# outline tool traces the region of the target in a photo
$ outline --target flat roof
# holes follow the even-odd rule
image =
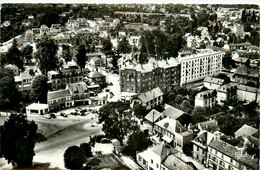
[[[28,109],[33,110],[37,110],[48,109],[48,104],[37,103],[33,103],[29,105],[25,108]]]

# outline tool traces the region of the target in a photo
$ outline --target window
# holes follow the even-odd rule
[[[159,167],[157,163],[156,166],[157,169]]]
[[[221,158],[224,158],[224,156],[222,152]]]
[[[153,164],[153,160],[151,158],[151,164]]]
[[[197,145],[197,151],[199,151],[199,147]]]

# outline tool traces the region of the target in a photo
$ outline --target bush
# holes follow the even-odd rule
[[[86,158],[88,158],[93,156],[91,151],[91,147],[90,144],[86,143],[82,143],[80,146],[80,147],[82,150]]]
[[[47,140],[47,139],[43,134],[39,133],[37,133],[36,136],[36,141],[37,143],[42,142]]]

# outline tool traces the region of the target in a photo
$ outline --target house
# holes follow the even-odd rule
[[[146,110],[149,110],[163,103],[163,93],[159,87],[155,88],[150,91],[148,91],[137,96],[137,98],[133,100],[134,103],[138,103],[142,106],[146,108]]]
[[[187,124],[191,123],[191,116],[181,110],[178,109],[170,105],[166,104],[165,105],[164,109],[165,107],[165,109],[162,113],[164,117],[168,117],[174,119],[174,120],[178,120],[181,124],[185,125],[189,125]]]
[[[249,85],[250,83],[250,86],[259,87],[259,79],[260,73],[258,68],[249,68],[242,66],[240,66],[240,68],[239,66],[235,72],[233,78],[234,76],[235,82],[236,82],[240,84]]]
[[[248,102],[255,101],[259,103],[260,103],[260,89],[256,87],[252,87],[240,84],[238,85],[237,86],[237,97],[239,101],[244,101]]]
[[[195,98],[195,108],[196,106],[205,107],[211,107],[215,105],[216,105],[216,100],[217,94],[216,90],[208,90],[201,92],[197,93],[196,97]]]
[[[19,76],[14,76],[15,82],[17,84],[18,88],[19,91],[24,92],[29,91],[31,89],[31,85],[33,80],[33,78],[29,73],[29,71],[24,71],[26,72],[21,72]]]
[[[250,65],[250,59],[245,57],[239,57],[234,59],[236,65],[238,66],[242,66],[249,67]]]
[[[209,76],[205,78],[204,81],[204,87],[207,87],[205,88],[213,90],[217,89],[224,84],[224,80],[222,79],[211,77]]]
[[[14,76],[18,76],[20,72],[18,67],[16,65],[12,64],[9,64],[7,65],[3,68],[7,68],[11,70],[12,70],[12,71],[14,74]]]
[[[100,106],[107,104],[107,98],[109,97],[105,96],[93,96],[95,97],[90,97],[90,104],[95,106],[98,105],[102,105]]]
[[[193,145],[193,148],[192,157],[196,160],[204,165],[206,165],[207,153],[207,147],[209,144],[214,138],[214,134],[207,131],[201,131],[196,138],[191,141]]]
[[[74,100],[74,104],[77,106],[78,105],[87,105],[89,104],[89,100],[90,94],[87,86],[85,82],[79,82],[81,83],[76,83],[68,84],[66,88],[67,89],[69,90],[72,95],[72,100]]]
[[[88,76],[92,81],[93,82],[96,84],[98,84],[101,88],[105,86],[106,84],[106,76],[105,76],[102,74],[96,71],[94,72],[90,72]]]
[[[72,95],[69,90],[70,89],[66,89],[64,90],[52,91],[48,91],[47,97],[47,101],[49,106],[49,109],[50,111],[55,110],[59,110],[65,108],[71,107],[74,106],[74,100],[72,99]]]
[[[234,134],[236,138],[240,136],[242,137],[244,136],[248,137],[246,136],[250,136],[256,133],[257,132],[259,131],[255,128],[248,125],[244,124],[242,127],[237,130]]]
[[[237,169],[235,170],[242,169],[258,169],[258,163],[259,163],[258,159],[244,152],[243,148],[239,148],[230,144],[219,139],[218,139],[211,141],[208,147],[208,151],[207,158],[208,156],[207,163],[208,167],[212,169]]]
[[[44,25],[41,25],[40,32],[41,37],[42,36],[46,36],[50,35],[50,28],[49,30],[48,26]]]
[[[188,169],[186,170],[193,169],[190,167],[179,158],[181,156],[180,155],[179,151],[167,145],[163,144],[159,144],[148,148],[148,149],[142,152],[140,152],[136,154],[137,162],[143,169],[148,170],[152,170],[150,169],[157,170],[164,170],[183,169]]]
[[[233,100],[237,99],[237,85],[233,83],[228,83],[230,84],[226,84],[221,86],[217,89],[217,100],[218,104],[224,104],[225,101],[229,100]]]
[[[96,67],[102,67],[103,63],[102,59],[98,57],[94,57],[90,59],[90,65]]]
[[[27,115],[38,114],[40,115],[48,113],[49,108],[48,105],[48,104],[37,103],[33,103],[29,105],[26,107],[26,113]]]
[[[155,123],[154,128],[155,132],[160,135],[161,135],[163,140],[167,143],[179,149],[179,150],[183,150],[182,149],[185,144],[189,144],[191,141],[193,134],[189,132],[187,128],[186,128],[177,120],[172,119],[172,118],[167,117]]]

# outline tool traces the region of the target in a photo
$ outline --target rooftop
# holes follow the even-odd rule
[[[206,82],[214,84],[222,85],[224,82],[224,80],[222,79],[220,79],[212,77],[206,77],[204,80],[204,82]]]
[[[162,112],[162,114],[176,120],[184,114],[187,114],[185,112],[178,109],[172,106],[170,106]]]
[[[259,78],[260,72],[259,74],[259,69],[257,68],[250,68],[242,66],[240,66],[240,68],[239,66],[235,72],[235,75],[240,75],[252,77]]]
[[[251,158],[253,157],[247,154],[246,153],[240,156],[238,156],[238,153],[242,153],[241,152],[237,147],[227,143],[221,140],[217,139],[218,140],[213,140],[209,145],[209,146],[226,155],[230,157],[238,162],[242,163],[244,165],[249,168],[258,169],[258,160],[257,158],[253,159]]]
[[[218,122],[215,120],[209,120],[207,121],[206,121],[198,123],[198,124],[201,128],[201,130],[203,130],[211,132],[219,131],[219,128],[217,124]]]
[[[173,134],[173,133],[178,132],[178,133],[182,131],[183,132],[187,129],[177,120],[172,119],[172,118],[167,117],[161,120],[156,123],[155,124],[160,127],[168,131]]]
[[[228,90],[232,89],[237,88],[237,85],[233,83],[230,83],[223,85],[218,88],[217,91],[227,92]]]
[[[48,109],[48,104],[37,103],[33,103],[29,105],[25,108],[27,109],[34,110],[39,110]]]
[[[81,82],[79,83],[75,83],[67,85],[67,88],[71,91],[69,92],[76,93],[83,93],[88,92],[88,90],[87,86],[85,82]]]
[[[234,133],[236,137],[240,136],[244,137],[242,136],[250,136],[256,133],[257,132],[259,131],[257,129],[245,124]]]
[[[65,90],[51,91],[48,92],[48,100],[50,100],[64,97],[71,96],[71,95],[68,89]]]
[[[154,109],[152,109],[145,117],[145,119],[151,122],[156,122],[162,115],[163,114]]]
[[[238,87],[238,91],[239,90],[255,93],[259,93],[260,91],[260,89],[255,87],[248,86],[240,84],[236,87]]]
[[[181,160],[175,156],[171,154],[172,155],[170,155],[163,161],[163,165],[167,167],[167,168],[172,170],[177,169],[175,170],[180,169],[190,170],[194,169],[192,168],[185,163]]]
[[[89,75],[90,78],[94,78],[105,77],[104,75],[98,72],[90,72]]]
[[[155,88],[151,90],[144,93],[141,93],[138,97],[141,101],[146,103],[150,101],[163,95],[163,93],[159,87]]]

